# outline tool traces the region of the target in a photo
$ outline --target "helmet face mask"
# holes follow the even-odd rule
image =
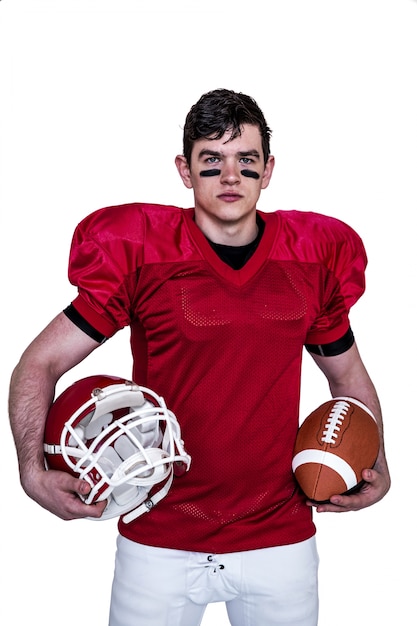
[[[130,521],[153,507],[169,491],[174,475],[174,468],[182,464],[187,471],[190,464],[190,456],[185,452],[177,419],[167,407],[163,399],[151,390],[120,378],[105,375],[88,377],[73,384],[56,399],[51,407],[46,420],[44,442],[45,461],[47,469],[66,471],[89,482],[91,490],[85,500],[88,505],[106,499],[108,503],[101,520],[123,515],[124,521]],[[151,498],[147,497],[153,486],[162,484],[161,489]]]

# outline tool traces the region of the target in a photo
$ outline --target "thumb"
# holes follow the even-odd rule
[[[373,476],[373,471],[370,469],[364,469],[362,473],[362,478],[367,482],[372,482]]]

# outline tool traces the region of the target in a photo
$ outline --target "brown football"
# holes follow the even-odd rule
[[[332,495],[343,494],[353,491],[358,488],[362,482],[362,471],[367,468],[372,468],[376,460],[379,449],[379,435],[376,421],[370,410],[358,400],[348,397],[336,397],[321,405],[308,416],[299,427],[294,450],[292,467],[296,480],[307,497],[317,503],[327,502]]]

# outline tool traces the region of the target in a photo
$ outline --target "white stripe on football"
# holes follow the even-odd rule
[[[312,463],[327,467],[338,473],[345,483],[345,491],[354,488],[361,478],[356,476],[355,472],[349,464],[341,458],[334,454],[327,452],[314,449],[307,449],[309,450],[304,450],[295,455],[292,464],[293,471],[296,472],[297,468],[303,464]]]

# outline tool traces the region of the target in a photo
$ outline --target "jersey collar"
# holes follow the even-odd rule
[[[265,229],[260,242],[255,252],[241,269],[235,270],[221,260],[208,241],[205,236],[195,223],[194,218],[194,209],[184,209],[184,213],[188,230],[191,237],[199,250],[201,255],[209,264],[213,270],[225,280],[238,286],[247,283],[262,267],[267,261],[278,231],[278,215],[275,213],[270,213],[258,212],[265,223]]]

